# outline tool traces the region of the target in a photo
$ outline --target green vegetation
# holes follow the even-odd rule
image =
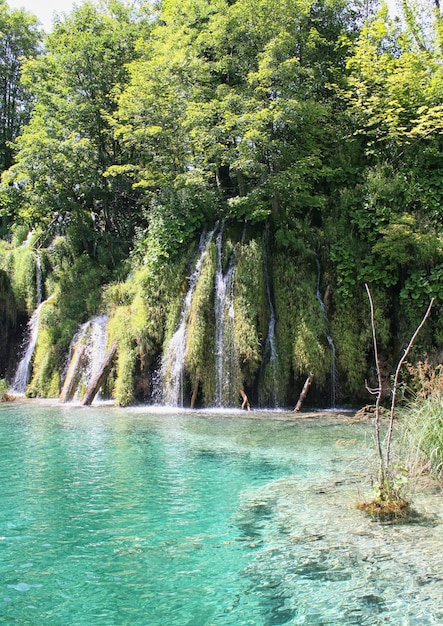
[[[437,478],[441,479],[443,474],[443,429],[442,396],[435,394],[423,400],[417,401],[407,407],[403,426],[407,433],[409,449],[415,452],[411,460],[412,464],[411,469],[415,472],[428,472]]]
[[[416,477],[427,473],[441,480],[443,473],[443,412],[442,408],[443,388],[443,368],[441,364],[433,364],[428,360],[418,362],[416,366],[409,364],[409,371],[408,388],[413,395],[413,399],[406,403],[401,415],[400,434],[404,449],[409,450],[409,458],[405,459],[411,475]]]
[[[375,408],[375,434],[376,448],[378,455],[378,470],[371,499],[359,504],[358,507],[371,513],[386,515],[395,515],[409,507],[402,494],[402,489],[407,481],[405,475],[408,471],[404,468],[395,466],[392,461],[392,446],[394,427],[396,420],[396,407],[398,392],[400,384],[400,373],[417,337],[429,316],[434,302],[432,299],[422,319],[417,327],[397,364],[392,382],[390,410],[387,432],[383,442],[381,434],[381,402],[383,395],[383,384],[375,319],[374,302],[369,288],[366,283],[366,289],[370,305],[375,366],[377,374],[377,387],[369,391],[376,397]]]
[[[10,397],[8,393],[9,386],[6,380],[4,379],[0,379],[0,402],[4,402],[9,400],[11,398]]]
[[[432,314],[411,352],[411,360],[437,359],[442,340],[443,204],[442,22],[440,12],[403,2],[405,20],[392,20],[385,5],[337,0],[187,0],[179,5],[169,0],[160,3],[84,2],[56,22],[50,35],[42,37],[31,14],[16,11],[0,0],[0,53],[5,90],[0,101],[0,330],[0,376],[11,379],[27,321],[41,298],[55,297],[42,313],[28,396],[58,396],[72,340],[79,326],[98,313],[108,315],[108,341],[117,341],[118,355],[106,390],[119,405],[152,401],[162,357],[178,325],[201,233],[216,230],[202,266],[187,319],[183,369],[184,404],[211,405],[217,394],[215,295],[218,263],[215,239],[223,227],[223,273],[232,262],[232,309],[225,314],[225,336],[230,352],[228,404],[239,404],[239,390],[246,392],[253,405],[294,406],[306,377],[313,377],[308,401],[325,406],[331,397],[332,364],[336,370],[337,403],[368,401],[365,380],[375,388],[374,354],[364,290],[366,281],[374,297],[382,379],[386,390],[407,339],[419,322],[431,297],[436,298]]]

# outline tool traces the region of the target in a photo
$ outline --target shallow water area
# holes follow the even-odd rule
[[[347,414],[295,414],[280,412],[173,411],[141,407],[125,410],[102,405],[88,408],[21,402],[0,406],[0,624],[38,624],[186,626],[308,624],[368,624],[443,624],[443,566],[441,561],[443,512],[441,493],[428,491],[414,498],[417,515],[398,525],[374,520],[354,508],[354,503],[368,489],[372,439],[371,423],[354,423]]]

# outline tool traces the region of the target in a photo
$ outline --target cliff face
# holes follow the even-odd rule
[[[178,406],[241,406],[245,394],[253,407],[294,407],[307,378],[311,382],[306,405],[325,407],[366,400],[365,380],[371,381],[373,356],[368,304],[363,285],[356,285],[349,298],[338,289],[339,275],[326,248],[314,250],[307,245],[295,247],[281,246],[268,228],[216,224],[174,258],[136,260],[126,281],[97,284],[97,273],[91,269],[79,275],[78,292],[73,277],[67,282],[66,273],[75,273],[75,264],[61,272],[64,261],[59,258],[56,265],[46,260],[42,278],[44,292],[53,291],[51,305],[42,308],[27,395],[44,397],[59,395],[78,336],[79,325],[99,313],[106,322],[107,344],[117,343],[116,359],[103,392],[121,406],[136,402],[172,404]],[[384,370],[388,372],[401,343],[402,329],[409,330],[406,321],[395,309],[396,296],[393,290],[374,288],[379,329],[379,339]],[[17,362],[23,331],[23,315],[14,304],[12,288],[7,273],[1,272],[5,294],[9,288],[11,298],[2,298],[1,377],[14,378],[10,365]],[[416,355],[432,344],[439,326],[435,318]],[[94,292],[94,298],[84,298],[88,291]]]

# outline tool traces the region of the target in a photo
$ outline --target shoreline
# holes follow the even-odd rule
[[[282,421],[293,421],[310,419],[333,418],[339,421],[354,421],[359,409],[337,408],[307,409],[296,412],[292,409],[286,409],[252,408],[249,412],[240,408],[225,407],[209,407],[193,409],[185,407],[178,407],[158,405],[141,404],[124,407],[116,407],[113,400],[97,401],[89,406],[82,406],[79,401],[64,403],[60,402],[58,398],[27,398],[23,396],[16,396],[3,401],[0,405],[9,406],[32,405],[64,408],[89,410],[112,409],[118,411],[127,411],[133,413],[166,414],[177,413],[185,415],[239,417],[246,419],[270,419]]]

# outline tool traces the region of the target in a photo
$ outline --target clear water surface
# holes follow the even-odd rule
[[[153,413],[147,409],[83,408],[18,404],[0,406],[0,623],[9,625],[138,626],[224,626],[298,624],[321,625],[413,625],[443,624],[443,510],[441,493],[428,493],[415,498],[419,515],[405,524],[384,524],[367,517],[353,506],[361,490],[367,489],[372,434],[367,424],[347,424],[339,417],[292,420],[284,414],[261,414],[258,419],[227,413]]]

